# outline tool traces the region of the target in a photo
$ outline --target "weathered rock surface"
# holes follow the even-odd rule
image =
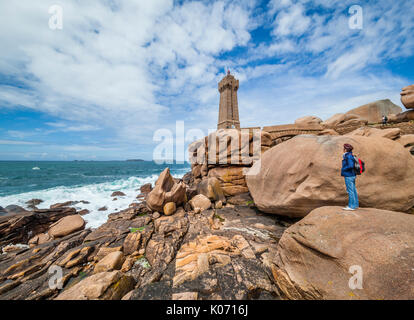
[[[357,136],[376,137],[380,137],[389,139],[393,140],[397,140],[401,135],[401,131],[399,128],[379,129],[374,128],[370,127],[362,127],[355,130],[350,133],[346,134],[346,136]]]
[[[153,190],[148,194],[147,201],[147,205],[151,210],[156,211],[162,212],[165,204],[169,202],[174,202],[178,206],[182,204],[186,201],[186,188],[183,182],[175,182],[173,178],[170,173],[169,169],[167,167],[161,174],[157,181]]]
[[[203,300],[220,299],[279,299],[279,292],[272,281],[271,268],[269,261],[269,254],[275,250],[278,241],[286,227],[282,227],[275,216],[263,215],[248,207],[237,207],[218,210],[206,210],[196,215],[188,215],[187,231],[183,233],[177,233],[176,240],[182,237],[181,244],[177,249],[175,259],[170,259],[168,246],[156,251],[163,254],[169,262],[158,281],[148,283],[144,281],[128,298],[132,300],[152,299],[150,300],[188,298]],[[166,228],[171,222],[173,217],[161,217],[162,223],[156,229],[163,232],[165,237]],[[159,262],[166,259],[155,255],[146,253],[148,259],[152,266],[157,268]],[[153,251],[153,245],[149,243],[147,249]]]
[[[42,201],[44,200],[38,199],[33,199],[26,202],[26,203],[28,207],[28,208],[33,209],[37,209],[36,206],[44,202]]]
[[[31,212],[19,206],[15,205],[10,205],[5,208],[5,211],[7,211],[8,215],[11,215],[22,214],[28,213]]]
[[[247,206],[251,204],[253,204],[253,200],[249,193],[245,193],[241,194],[234,196],[228,198],[227,201],[229,204],[243,206]]]
[[[412,135],[404,135],[402,136],[398,139],[396,141],[406,148],[409,148],[414,147],[414,134],[410,134]]]
[[[126,276],[117,270],[112,272],[104,272],[93,275],[83,280],[77,284],[61,293],[55,300],[120,300],[123,296],[134,288],[135,282],[131,276]]]
[[[147,194],[151,192],[152,190],[152,184],[150,183],[146,184],[145,184],[140,187],[140,192],[143,194]]]
[[[300,118],[295,121],[296,126],[297,125],[304,126],[314,125],[318,125],[322,123],[322,119],[319,118],[315,116],[307,116]]]
[[[164,205],[163,211],[166,216],[168,216],[172,215],[176,212],[177,208],[175,203],[173,202],[169,202]]]
[[[246,168],[240,167],[217,167],[209,170],[208,175],[209,178],[215,178],[219,181],[223,191],[224,191],[225,196],[232,196],[248,192],[248,189],[246,183],[244,172]]]
[[[126,196],[126,194],[120,191],[115,191],[117,192],[113,192],[111,195],[111,197],[121,197]]]
[[[85,222],[83,218],[79,215],[72,215],[63,218],[57,222],[51,225],[50,228],[48,232],[51,237],[56,238],[63,237],[74,232],[81,230],[83,230],[85,226]]]
[[[405,122],[414,121],[414,110],[410,110],[397,114],[393,114],[388,117],[388,121],[392,123],[398,123]]]
[[[402,89],[401,96],[401,101],[405,107],[409,109],[414,108],[414,85],[410,85]]]
[[[344,143],[351,143],[354,147],[354,153],[366,162],[366,172],[357,178],[357,186],[361,207],[371,207],[397,211],[406,211],[414,206],[414,177],[414,159],[400,144],[388,139],[357,136],[321,136],[305,135],[296,137],[288,141],[274,147],[263,155],[259,174],[247,176],[247,184],[256,205],[261,211],[294,217],[303,217],[315,208],[328,205],[345,205],[348,200],[343,178],[340,174]]]
[[[94,273],[107,272],[121,269],[122,265],[124,261],[124,256],[122,252],[120,251],[114,251],[105,256],[104,258],[97,263],[94,269]]]
[[[224,192],[218,179],[214,177],[210,177],[212,178],[206,178],[199,183],[197,187],[197,194],[202,194],[207,197],[212,201],[221,201],[225,203],[226,202],[226,198],[224,194]]]
[[[68,207],[75,205],[79,202],[76,201],[69,201],[62,203],[58,203],[50,206],[50,209],[54,209]]]
[[[325,128],[328,129],[335,129],[341,127],[351,126],[358,125],[362,126],[367,124],[368,120],[363,119],[357,115],[351,114],[346,114],[338,113],[340,114],[336,114],[330,118],[320,124]]]
[[[33,212],[27,212],[10,216],[4,216],[0,217],[0,247],[8,244],[27,243],[29,239],[38,234],[46,232],[52,224],[66,216],[74,215],[77,211],[72,208],[58,208],[60,209],[44,210],[37,210]]]
[[[384,115],[387,116],[391,114],[397,114],[402,112],[401,108],[393,103],[388,99],[384,100],[381,100],[367,104],[351,110],[345,114],[350,114],[358,116],[362,119],[366,120],[370,123],[376,123],[381,122]]]
[[[195,210],[198,208],[201,212],[210,208],[212,204],[210,200],[205,196],[203,194],[199,194],[190,200],[189,202],[194,211]]]
[[[291,299],[366,299],[375,300],[404,299],[412,300],[414,296],[414,280],[413,276],[414,254],[414,216],[402,213],[373,209],[360,209],[354,212],[345,212],[339,207],[322,207],[313,211],[302,220],[286,230],[279,243],[276,255],[271,257],[273,274],[275,281],[286,296]],[[350,279],[356,271],[360,273],[362,289],[350,288],[349,283],[356,284],[355,279]]]

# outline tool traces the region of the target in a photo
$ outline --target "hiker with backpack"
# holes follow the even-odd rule
[[[352,152],[353,150],[353,146],[349,144],[344,144],[344,153],[342,163],[341,176],[345,177],[345,182],[346,188],[349,198],[348,206],[342,210],[353,211],[360,207],[359,206],[358,194],[356,188],[355,182],[357,173],[362,173],[360,160],[355,158]],[[357,171],[359,168],[359,172]],[[358,164],[355,163],[358,162]]]

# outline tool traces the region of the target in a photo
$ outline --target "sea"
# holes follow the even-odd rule
[[[83,217],[87,223],[87,227],[96,228],[106,222],[109,214],[128,208],[131,203],[140,202],[136,198],[139,193],[139,188],[146,183],[154,184],[161,172],[168,166],[173,177],[180,178],[191,169],[191,165],[187,162],[183,164],[160,164],[150,161],[72,161],[68,162],[30,161],[0,161],[0,206],[4,208],[9,205],[18,205],[27,209],[26,202],[32,199],[39,199],[45,201],[36,207],[40,209],[46,209],[54,204],[69,201],[79,201],[74,207],[78,210],[86,209],[91,212]],[[118,201],[113,201],[111,194],[116,191],[121,191],[127,195],[123,197],[117,197]],[[107,207],[108,211],[97,211],[103,207]],[[80,201],[90,202],[85,204]]]

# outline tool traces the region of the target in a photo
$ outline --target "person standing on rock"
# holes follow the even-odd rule
[[[355,160],[352,152],[353,150],[353,146],[349,144],[344,144],[344,153],[342,163],[341,175],[345,178],[345,182],[346,188],[349,198],[348,206],[342,209],[349,211],[355,211],[359,206],[358,194],[357,192],[355,183],[356,179],[355,164]]]

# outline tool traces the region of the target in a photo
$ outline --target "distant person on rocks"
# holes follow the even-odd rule
[[[349,198],[348,206],[342,210],[352,211],[356,210],[359,206],[358,196],[355,183],[356,179],[355,162],[354,156],[352,152],[353,150],[353,146],[349,144],[344,144],[344,153],[342,163],[341,175],[345,178],[346,191],[347,191]]]
[[[388,118],[385,114],[382,118],[382,124],[385,125],[386,125],[388,121]]]

